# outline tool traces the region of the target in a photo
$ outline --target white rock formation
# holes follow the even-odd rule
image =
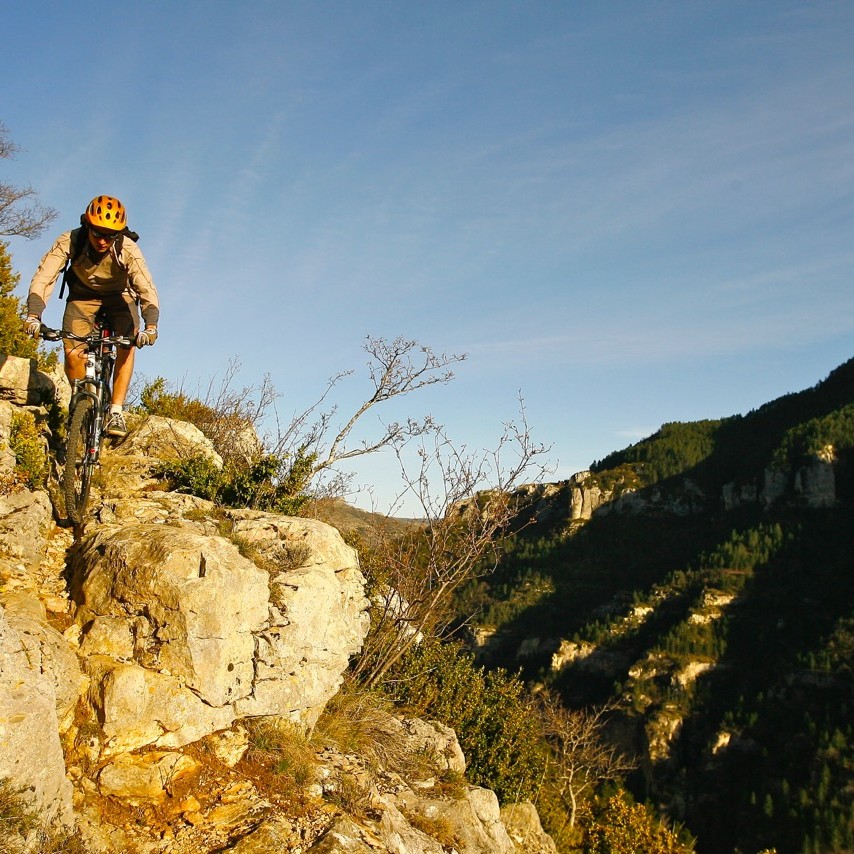
[[[64,758],[60,742],[55,687],[49,675],[40,671],[39,665],[31,660],[31,651],[18,633],[10,624],[4,608],[0,607],[0,746],[0,779],[8,778],[13,786],[25,789],[34,807],[48,820],[61,824],[70,824],[72,820],[72,787],[65,775]]]

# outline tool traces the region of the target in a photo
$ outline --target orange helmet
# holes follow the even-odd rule
[[[121,231],[127,226],[127,217],[124,205],[116,198],[102,195],[93,199],[88,206],[82,218],[90,225],[112,231]]]

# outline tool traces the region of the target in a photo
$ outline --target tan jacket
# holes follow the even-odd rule
[[[100,260],[93,261],[88,251],[88,237],[85,249],[78,259],[73,262],[71,269],[73,273],[70,296],[82,299],[96,299],[100,296],[117,295],[127,290],[138,300],[145,326],[156,326],[159,319],[159,297],[142,253],[134,241],[124,236],[119,252],[115,242]],[[79,230],[75,229],[60,235],[41,261],[31,281],[27,302],[28,313],[40,318],[51,295],[58,277],[71,256],[73,246]]]

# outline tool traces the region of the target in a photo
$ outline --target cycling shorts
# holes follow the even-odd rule
[[[86,336],[94,329],[95,317],[99,310],[103,308],[112,325],[114,334],[134,338],[139,330],[139,318],[136,302],[133,296],[126,292],[112,294],[94,299],[77,299],[72,297],[68,299],[63,317],[62,330],[77,335]]]

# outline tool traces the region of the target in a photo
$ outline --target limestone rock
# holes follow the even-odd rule
[[[683,715],[673,703],[666,703],[646,720],[644,727],[648,745],[648,755],[651,761],[662,763],[671,760],[671,747],[682,727]]]
[[[41,372],[53,383],[56,402],[66,410],[68,410],[72,393],[71,385],[66,376],[64,370],[63,359],[59,358],[53,367]]]
[[[221,763],[229,767],[235,767],[243,757],[249,746],[249,736],[246,728],[238,724],[231,730],[212,733],[205,740],[206,745]]]
[[[134,494],[132,490],[125,490],[116,497],[116,477],[114,467],[110,461],[108,474],[110,495],[103,496],[96,513],[99,523],[104,525],[147,524],[153,523],[170,525],[210,535],[218,535],[216,523],[203,524],[200,520],[207,514],[212,514],[214,505],[210,501],[187,494],[154,490]],[[139,481],[149,486],[156,481]]]
[[[234,719],[232,706],[214,707],[207,704],[175,677],[149,670],[134,664],[118,664],[103,656],[88,658],[87,664],[90,680],[89,699],[98,716],[105,739],[104,754],[109,755],[131,751],[146,745],[162,747],[179,747],[200,739],[212,732],[230,727]]]
[[[466,760],[455,733],[451,728],[435,721],[426,721],[418,718],[400,720],[392,718],[400,732],[399,740],[408,754],[416,755],[420,754],[430,757],[432,763],[439,772],[451,772],[463,775],[466,769]]]
[[[11,473],[14,469],[16,465],[16,458],[14,453],[10,447],[10,442],[12,426],[12,416],[15,411],[15,407],[7,401],[0,400],[0,473]]]
[[[500,813],[503,822],[516,848],[517,854],[557,854],[557,848],[552,838],[543,829],[535,806],[529,802],[522,802],[502,807]]]
[[[71,784],[66,778],[57,717],[55,688],[50,678],[31,664],[28,649],[8,620],[4,609],[0,607],[0,749],[0,779],[7,778],[14,787],[23,788],[30,794],[34,806],[43,816],[61,825],[70,825],[72,821]]]
[[[427,819],[441,819],[453,828],[454,836],[462,843],[463,849],[467,854],[516,854],[516,848],[502,821],[497,795],[490,790],[469,786],[463,798],[456,800],[422,799],[411,806]]]
[[[341,818],[313,845],[307,850],[309,854],[376,854],[379,849],[375,846],[368,846],[363,840],[363,834],[361,830],[351,819]],[[409,851],[420,854],[428,850],[423,848],[401,848],[399,845],[397,849],[385,849],[388,850]],[[258,849],[248,849],[241,854],[246,854],[250,851],[254,852]],[[441,854],[442,850],[440,846],[436,851]]]
[[[19,405],[39,405],[53,398],[56,387],[54,381],[46,374],[38,370],[36,360],[0,354],[0,399]]]
[[[765,469],[763,476],[763,485],[759,494],[760,500],[766,509],[776,502],[785,494],[789,481],[789,476],[787,472],[779,469]]]
[[[804,466],[796,472],[794,482],[794,490],[808,508],[832,508],[836,503],[835,469],[834,465],[835,457],[832,446],[827,446],[821,453],[816,455]]]
[[[110,448],[110,452],[102,457],[101,478],[104,495],[115,498],[124,498],[151,488],[160,481],[154,474],[160,463],[200,457],[208,460],[217,468],[222,468],[223,462],[210,440],[196,427],[189,423],[157,416],[141,416],[128,413],[127,418],[129,432],[123,440]]]
[[[365,580],[359,568],[357,554],[332,527],[320,522],[246,510],[228,512],[233,524],[233,536],[255,551],[270,571],[271,603],[269,626],[256,635],[255,682],[251,696],[237,699],[234,706],[239,716],[281,713],[312,727],[323,708],[340,686],[349,658],[360,650],[369,626],[368,603],[364,590]]]
[[[440,842],[413,826],[403,813],[392,804],[387,803],[383,810],[380,823],[380,827],[382,843],[386,851],[415,852],[419,854],[443,854],[446,849]],[[328,850],[347,852],[349,848],[334,848]]]
[[[267,619],[268,575],[241,555],[234,544],[220,537],[206,537],[164,525],[131,525],[117,529],[101,528],[83,542],[72,560],[72,588],[78,604],[77,620],[84,625],[99,616],[140,617],[134,624],[135,660],[146,667],[167,672],[180,679],[206,703],[219,708],[251,693],[253,678],[254,632],[259,631]]]
[[[59,730],[64,730],[70,719],[79,696],[83,680],[76,655],[63,636],[47,623],[44,606],[34,597],[20,593],[6,594],[2,597],[8,625],[16,631],[32,671],[46,677],[52,685]]]
[[[182,778],[192,776],[198,769],[198,763],[189,757],[177,752],[161,752],[157,751],[141,755],[123,754],[116,757],[99,771],[97,778],[99,789],[102,794],[125,799],[131,805],[136,806],[149,802],[159,802],[174,793],[176,783]]]
[[[137,455],[158,460],[180,460],[195,456],[203,456],[220,468],[223,460],[215,450],[210,440],[194,425],[187,422],[151,415],[134,419],[132,429],[116,450],[119,456]]]
[[[40,558],[45,548],[47,527],[52,518],[52,510],[49,498],[45,492],[23,490],[7,495],[0,496],[0,543],[5,554],[27,562],[33,562]]]
[[[157,523],[104,525],[82,540],[73,551],[70,565],[72,594],[77,604],[76,620],[82,629],[81,656],[92,656],[90,697],[100,712],[111,753],[147,744],[178,745],[229,727],[236,717],[283,714],[310,728],[339,687],[350,656],[359,650],[368,628],[367,601],[356,554],[333,528],[322,523],[248,511],[233,511],[234,537],[253,552],[263,569],[242,555],[233,541],[198,533],[190,523],[183,527]],[[187,722],[180,722],[180,709],[187,711]]]
[[[233,854],[272,854],[272,852],[284,852],[294,850],[292,845],[294,833],[291,823],[286,819],[280,817],[264,821],[228,849]]]
[[[105,655],[117,661],[124,662],[129,662],[133,660],[134,650],[134,639],[132,629],[132,623],[125,618],[114,616],[97,616],[87,624],[84,628],[80,642],[80,655],[85,658],[96,655]]]
[[[610,500],[612,496],[610,492],[603,492],[595,481],[590,471],[582,471],[573,475],[569,482],[570,488],[570,518],[574,521],[589,521],[592,517],[593,513]]]

